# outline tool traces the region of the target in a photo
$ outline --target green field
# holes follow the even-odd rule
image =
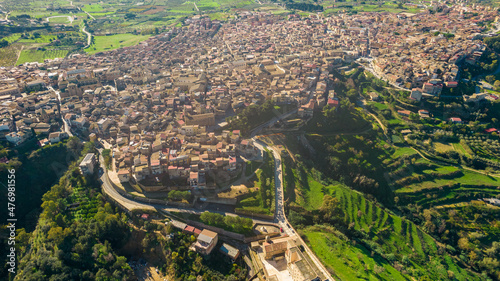
[[[398,147],[392,155],[393,158],[398,158],[402,156],[410,156],[418,153],[413,149],[409,147]]]
[[[84,50],[90,54],[112,50],[124,47],[132,46],[138,44],[138,43],[147,39],[151,36],[149,35],[145,35],[123,34],[116,34],[118,35],[104,36],[94,36],[95,43]]]
[[[34,38],[33,35],[30,35],[29,38],[22,38],[17,41],[20,43],[49,43],[53,40],[57,39],[57,35],[41,34],[39,38]]]
[[[470,154],[469,154],[461,143],[452,143],[453,147],[455,150],[456,151],[461,154],[468,156],[470,156]]]
[[[375,102],[370,102],[369,104],[373,105],[375,107],[380,111],[383,110],[388,109],[388,108],[387,104],[383,103]]]
[[[488,186],[492,187],[500,185],[500,179],[471,171],[467,170],[462,170],[462,174],[451,178],[439,178],[439,175],[433,174],[433,180],[426,180],[410,184],[403,188],[398,189],[396,193],[408,193],[419,192],[423,190],[428,190],[452,184],[457,184],[471,186]],[[452,171],[458,171],[461,169],[449,166],[442,166],[434,164],[435,168],[431,170],[438,173],[438,174],[445,175]],[[416,174],[429,174],[428,170],[419,171],[415,169],[413,176]],[[419,163],[426,163],[430,164],[431,162],[421,159]]]
[[[82,9],[82,10],[90,13],[94,13],[99,12],[103,10],[103,7],[99,4],[93,4],[89,5],[85,5]]]
[[[59,17],[49,18],[49,22],[51,23],[64,24],[69,24],[70,22],[68,18],[69,17],[63,16]]]
[[[324,226],[317,226],[315,227],[309,227],[300,232],[304,237],[307,243],[316,254],[324,265],[333,273],[336,280],[357,280],[361,279],[366,280],[407,280],[403,275],[384,259],[379,256],[371,257],[369,251],[363,246],[359,244],[353,245],[352,241],[346,241],[345,236],[335,233],[331,228]]]
[[[323,185],[316,181],[309,175],[308,178],[308,183],[306,191],[303,197],[304,207],[308,210],[314,210],[318,208],[322,204],[325,190],[327,194],[331,190],[335,188],[337,186],[330,186],[324,187]]]
[[[5,40],[10,43],[17,41],[21,36],[21,34],[20,33],[16,33],[14,34],[13,34],[9,36],[1,38],[0,40]]]
[[[31,49],[32,50],[23,50],[16,64],[18,65],[21,64],[28,62],[44,62],[45,59],[63,58],[68,54],[68,50],[63,50],[51,49],[43,51],[39,50],[35,50]]]
[[[447,254],[438,254],[438,246],[434,239],[410,221],[397,216],[383,209],[373,202],[368,200],[361,194],[342,186],[338,185],[323,189],[324,194],[329,194],[338,199],[343,212],[343,218],[345,225],[350,225],[356,231],[364,234],[357,239],[358,243],[339,243],[339,238],[323,230],[319,231],[312,231],[308,229],[303,233],[308,239],[311,246],[323,261],[343,280],[351,280],[365,278],[372,280],[382,279],[391,280],[397,280],[402,278],[400,274],[394,270],[388,261],[397,261],[401,263],[406,263],[405,269],[413,276],[427,275],[432,280],[445,280],[448,276],[448,271],[452,271],[458,280],[474,280],[480,278],[459,267],[455,263]],[[373,268],[375,263],[384,268],[383,272],[389,276],[373,276]],[[374,251],[371,258],[366,255]],[[358,268],[363,268],[360,274]]]

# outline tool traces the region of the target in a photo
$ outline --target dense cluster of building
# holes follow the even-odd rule
[[[368,37],[370,55],[375,58],[370,64],[375,72],[390,82],[412,90],[410,98],[420,100],[423,95],[438,95],[444,87],[454,88],[458,86],[460,74],[458,65],[463,63],[472,65],[476,64],[486,49],[484,44],[480,39],[490,35],[485,33],[487,23],[498,22],[498,12],[488,7],[454,5],[450,7],[446,6],[440,7],[442,12],[431,15],[429,10],[418,14],[390,14],[354,20],[367,27],[360,30]]]
[[[372,69],[392,82],[412,89],[411,98],[420,99],[423,94],[438,94],[443,87],[456,87],[459,73],[457,62],[475,63],[485,49],[480,40],[485,23],[497,20],[496,12],[485,9],[456,5],[452,7],[443,6],[440,13],[432,15],[427,11],[417,14],[394,14],[366,13],[350,16],[342,14],[334,16],[311,15],[305,19],[294,13],[288,17],[258,12],[242,12],[225,24],[199,15],[186,20],[182,28],[177,27],[134,46],[89,56],[76,54],[64,59],[47,60],[44,64],[35,63],[0,69],[0,111],[2,118],[0,128],[9,142],[19,145],[36,134],[47,135],[42,144],[59,142],[73,132],[79,136],[104,139],[113,146],[114,166],[120,181],[140,181],[166,173],[171,179],[184,178],[191,188],[207,188],[206,172],[215,169],[236,171],[238,157],[242,155],[252,156],[257,150],[249,139],[244,139],[238,130],[223,130],[225,118],[253,104],[259,104],[270,98],[276,105],[293,104],[298,107],[298,118],[309,118],[315,109],[326,106],[339,107],[338,97],[330,88],[333,78],[329,71],[364,56],[373,56]],[[60,129],[61,119],[71,130]]]

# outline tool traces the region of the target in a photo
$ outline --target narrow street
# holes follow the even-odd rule
[[[63,124],[63,131],[67,133],[69,137],[72,137],[73,135],[70,130],[69,126],[63,117],[62,115],[61,117]],[[58,98],[59,106],[62,107],[61,99],[59,90],[58,92],[50,86],[47,88],[52,91],[56,94],[57,98]]]

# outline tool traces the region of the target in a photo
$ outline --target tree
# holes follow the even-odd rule
[[[136,14],[130,13],[126,13],[125,15],[125,19],[134,19],[136,16]]]
[[[500,80],[495,80],[494,85],[494,87],[498,90],[500,87]]]
[[[333,197],[329,195],[325,195],[323,199],[323,202],[319,210],[323,217],[323,221],[331,222],[336,220],[336,218],[342,218],[343,216],[343,212],[340,206],[338,199]]]
[[[415,113],[411,113],[409,117],[409,118],[412,122],[417,123],[420,121],[420,117],[419,115]]]

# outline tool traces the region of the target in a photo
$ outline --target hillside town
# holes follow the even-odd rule
[[[16,146],[22,146],[36,135],[40,146],[59,143],[71,136],[101,143],[111,150],[110,176],[117,184],[138,183],[144,191],[187,190],[194,192],[217,189],[217,180],[226,182],[239,176],[247,159],[261,158],[262,151],[248,132],[228,127],[227,120],[250,106],[272,101],[274,106],[286,106],[293,111],[293,118],[306,120],[312,117],[316,108],[339,107],[340,101],[332,87],[335,80],[332,70],[348,66],[360,58],[370,59],[370,71],[393,84],[408,90],[408,98],[419,100],[427,95],[436,96],[446,87],[458,87],[461,63],[475,65],[487,47],[480,39],[486,36],[484,23],[498,22],[498,13],[490,8],[455,5],[442,7],[441,13],[432,14],[428,11],[417,14],[362,13],[354,15],[341,14],[328,17],[313,14],[306,18],[294,13],[286,17],[260,12],[241,12],[232,20],[221,22],[201,15],[186,19],[183,27],[175,27],[136,45],[93,55],[73,54],[68,57],[0,69],[0,129],[6,140]],[[324,275],[311,259],[299,250],[299,242],[289,237],[274,239],[267,237],[264,241],[252,243],[251,247],[266,269],[268,261],[283,263],[288,273],[270,271],[271,280],[309,280]],[[207,229],[201,230],[183,223],[177,223],[176,227],[197,237],[192,249],[209,255],[218,241],[218,234]],[[94,171],[97,159],[92,153],[79,166],[83,174]],[[220,250],[233,260],[239,257],[239,249],[225,243]],[[400,110],[399,115],[409,116],[412,112]],[[420,116],[429,116],[428,111],[420,111]],[[466,99],[482,97],[475,95]]]

